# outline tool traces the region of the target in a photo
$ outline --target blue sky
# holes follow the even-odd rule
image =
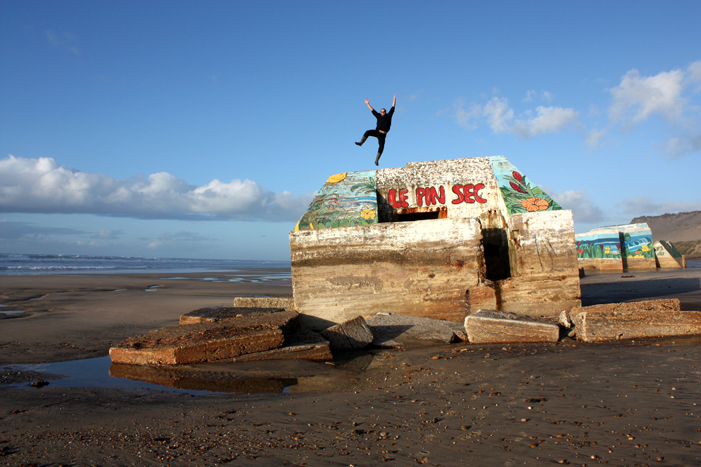
[[[8,1],[0,3],[0,252],[280,260],[289,260],[288,233],[330,174],[374,168],[375,141],[360,148],[352,144],[375,123],[363,101],[367,98],[376,109],[389,106],[397,93],[397,108],[380,167],[400,167],[415,161],[503,155],[573,213],[578,233],[599,226],[630,222],[632,217],[701,209],[701,27],[701,3],[695,1],[361,2],[184,1]]]

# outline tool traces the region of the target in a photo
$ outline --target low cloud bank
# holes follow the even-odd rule
[[[164,172],[122,180],[118,180],[106,175],[81,172],[58,164],[53,158],[29,159],[11,156],[0,161],[0,212],[85,214],[146,219],[201,220],[257,220],[277,222],[297,221],[313,199],[313,193],[295,195],[290,192],[274,193],[252,181],[235,179],[227,183],[216,179],[203,186],[195,186]]]
[[[701,123],[698,119],[698,104],[694,99],[701,90],[701,61],[695,61],[685,68],[661,72],[655,75],[644,76],[636,69],[632,69],[622,76],[618,85],[606,90],[611,95],[611,102],[607,110],[608,122],[607,128],[601,128],[597,120],[592,127],[582,121],[584,114],[576,109],[541,105],[518,114],[511,106],[507,98],[495,96],[483,103],[472,102],[466,105],[463,98],[456,99],[452,111],[442,111],[438,114],[450,114],[459,125],[469,130],[474,130],[485,124],[496,134],[510,133],[527,140],[547,133],[557,133],[571,129],[582,132],[586,144],[590,150],[597,150],[604,136],[611,135],[614,130],[625,132],[655,116],[667,122],[671,137],[656,144],[659,150],[672,159],[701,150]],[[539,93],[530,89],[522,103],[530,103],[538,100],[550,104],[555,96],[547,90]]]

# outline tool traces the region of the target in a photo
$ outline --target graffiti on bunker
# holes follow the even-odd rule
[[[377,203],[375,183],[375,170],[370,171],[352,172],[332,175],[323,186],[310,205],[307,211],[297,223],[295,230],[317,230],[331,228],[377,224]]]
[[[529,179],[512,164],[502,156],[491,156],[489,160],[492,170],[496,178],[509,215],[520,213],[542,211],[563,210],[560,206],[538,186],[533,184]]]

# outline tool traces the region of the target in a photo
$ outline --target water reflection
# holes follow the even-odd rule
[[[243,375],[236,372],[209,370],[190,367],[144,366],[113,363],[108,371],[110,376],[129,379],[179,389],[215,392],[240,393],[278,393],[289,392],[289,387],[297,384],[297,378],[291,377],[272,377],[250,376]]]

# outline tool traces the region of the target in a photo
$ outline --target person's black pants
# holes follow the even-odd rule
[[[386,136],[386,133],[383,133],[378,130],[369,130],[364,133],[364,138],[366,138],[370,136],[376,137],[378,140],[379,145],[378,154],[382,154],[384,148]]]

